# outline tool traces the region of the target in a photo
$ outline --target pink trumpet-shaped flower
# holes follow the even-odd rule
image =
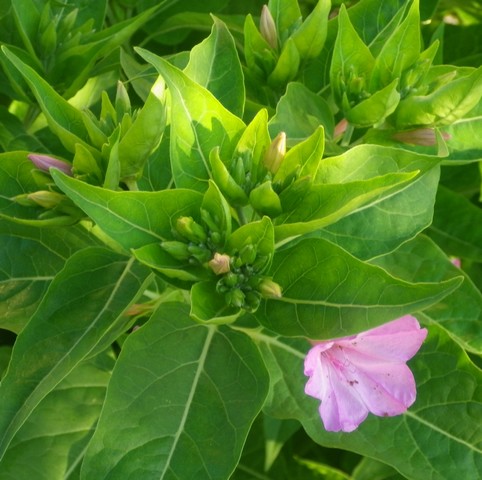
[[[60,170],[64,173],[68,175],[72,176],[72,168],[71,164],[61,160],[56,159],[47,155],[39,154],[29,154],[28,157],[37,168],[44,171],[48,172],[50,167],[56,168]]]
[[[350,432],[356,429],[366,418],[369,412],[379,416],[395,416],[404,412],[414,403],[416,396],[416,387],[413,374],[405,363],[416,354],[427,335],[427,329],[421,329],[419,323],[414,317],[408,315],[359,334],[328,341],[316,342],[305,358],[304,373],[310,377],[305,386],[305,393],[320,400],[319,412],[326,430]]]

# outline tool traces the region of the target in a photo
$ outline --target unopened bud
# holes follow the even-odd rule
[[[234,289],[225,294],[227,295],[225,297],[227,303],[232,306],[240,308],[244,305],[245,301],[245,295],[241,289]]]
[[[72,177],[72,165],[64,161],[53,158],[47,155],[39,154],[29,154],[28,157],[31,162],[39,169],[48,172],[50,168],[55,168]]]
[[[117,112],[118,118],[122,118],[125,113],[130,113],[131,109],[131,105],[128,93],[125,87],[123,82],[119,81],[118,80],[117,87],[115,103],[115,107]]]
[[[188,259],[190,255],[187,244],[183,242],[177,241],[165,241],[161,243],[161,247],[175,259],[183,261]]]
[[[28,199],[43,207],[47,209],[51,209],[57,207],[65,198],[65,196],[59,193],[50,191],[38,191],[28,194],[27,197]]]
[[[398,132],[393,135],[394,139],[403,143],[416,145],[423,146],[432,146],[436,145],[437,141],[436,133],[434,129],[430,128],[421,128],[413,130]],[[450,135],[445,132],[441,132],[442,137],[445,141],[450,139]]]
[[[268,278],[264,278],[260,283],[258,287],[258,291],[262,294],[263,297],[268,298],[282,298],[282,290],[280,285]]]
[[[177,219],[176,226],[177,231],[183,236],[187,239],[193,242],[205,242],[207,238],[207,235],[203,227],[195,222],[192,217],[181,217]]]
[[[263,5],[260,18],[260,32],[263,37],[272,48],[276,50],[278,47],[278,37],[275,23],[272,15],[267,5]]]
[[[213,258],[208,262],[209,266],[216,275],[224,274],[230,271],[230,256],[216,252]]]
[[[280,132],[271,143],[264,157],[264,165],[271,173],[275,174],[278,170],[285,156],[286,152],[286,136],[285,132]]]

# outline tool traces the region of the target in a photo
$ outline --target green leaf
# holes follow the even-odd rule
[[[192,318],[201,323],[218,324],[225,324],[234,322],[242,312],[240,308],[227,305],[224,295],[216,292],[216,281],[200,282],[194,285],[191,290],[191,309],[190,314]]]
[[[295,78],[298,72],[300,61],[300,57],[293,38],[289,38],[284,45],[275,67],[268,77],[268,85],[274,88],[283,86],[287,83]]]
[[[268,5],[269,9],[274,20],[281,44],[285,42],[294,30],[301,22],[301,12],[297,0],[269,0]]]
[[[317,177],[317,183],[344,183],[348,181],[362,180],[391,172],[406,172],[420,170],[420,175],[408,187],[370,207],[355,213],[329,226],[319,234],[358,257],[366,259],[392,250],[427,227],[432,222],[433,208],[439,177],[438,158],[416,154],[404,150],[372,145],[362,145],[350,149],[342,155],[325,159],[320,164]],[[390,225],[397,225],[396,229],[386,227]]]
[[[449,149],[449,154],[447,161],[457,163],[479,162],[482,158],[482,139],[477,133],[482,126],[482,117],[475,117],[458,120],[454,123],[443,128],[443,131],[450,136],[447,145]]]
[[[370,81],[370,90],[375,91],[384,88],[395,80],[400,78],[405,71],[415,64],[420,54],[421,42],[419,4],[419,0],[413,0],[410,8],[406,17],[387,40],[377,57],[374,65]]]
[[[388,465],[365,456],[360,462],[354,470],[351,480],[405,480],[406,477],[401,476],[398,472]]]
[[[398,84],[398,79],[396,79],[388,85],[375,93],[368,98],[362,101],[346,112],[346,119],[353,125],[360,128],[369,127],[380,123],[388,116],[394,112],[398,105],[400,100],[400,95],[397,90]]]
[[[430,322],[439,324],[446,329],[455,340],[466,349],[478,354],[482,353],[482,332],[480,328],[480,320],[482,316],[482,294],[474,285],[469,277],[460,269],[456,267],[431,240],[423,236],[419,236],[404,244],[390,254],[376,258],[373,262],[399,278],[411,282],[444,281],[456,275],[462,275],[466,278],[460,286],[441,301],[426,309],[418,315]]]
[[[326,38],[328,26],[328,17],[330,12],[331,4],[331,0],[319,0],[311,13],[304,21],[302,25],[293,33],[292,38],[294,42],[302,60],[306,60],[317,57],[324,45]]]
[[[324,138],[324,131],[323,127],[318,127],[310,136],[303,141],[299,143],[289,150],[282,161],[280,166],[273,179],[274,183],[283,183],[290,182],[294,176],[298,178],[308,177],[315,180],[319,166],[321,163],[325,145]]]
[[[187,307],[179,304],[167,304],[160,307],[148,323],[128,337],[125,343],[114,371],[105,405],[95,434],[87,452],[82,473],[84,479],[129,478],[194,478],[198,479],[229,478],[238,461],[248,432],[266,397],[268,385],[266,371],[258,351],[248,337],[227,327],[205,326],[193,323],[188,316]]]
[[[260,309],[259,319],[262,324],[276,332],[291,336],[305,336],[315,339],[330,338],[353,333],[370,328],[395,318],[427,307],[439,301],[460,285],[461,277],[456,277],[442,282],[410,283],[396,278],[381,268],[368,264],[357,259],[344,250],[322,239],[306,239],[297,243],[292,247],[276,252],[270,272],[274,281],[282,287],[283,296],[279,299],[266,301],[264,307]]]
[[[203,192],[207,186],[207,181],[210,177],[209,154],[213,148],[220,147],[220,158],[230,158],[233,152],[234,147],[245,125],[240,119],[230,112],[207,90],[193,81],[181,71],[160,57],[142,49],[137,49],[138,53],[158,70],[168,85],[171,96],[171,157],[173,176],[177,187],[191,188]]]
[[[328,184],[314,185],[303,195],[301,203],[299,194],[292,195],[294,207],[291,211],[278,217],[275,222],[275,234],[276,242],[281,242],[289,238],[313,232],[334,223],[347,216],[379,201],[406,187],[408,183],[418,176],[418,171],[413,172],[387,174],[367,180],[336,184]],[[283,204],[285,212],[288,207]]]
[[[353,26],[344,5],[342,4],[339,15],[339,24],[338,33],[334,48],[330,71],[330,82],[336,101],[341,104],[341,100],[349,85],[349,81],[354,77],[359,77],[368,79],[373,68],[375,60],[369,49],[360,37]]]
[[[4,478],[34,478],[40,480],[63,480],[70,477],[73,471],[81,462],[85,448],[93,433],[94,426],[99,416],[113,364],[113,356],[107,353],[103,353],[93,359],[82,362],[41,401],[20,429],[0,463],[0,469]]]
[[[51,391],[85,358],[106,348],[128,327],[129,319],[123,316],[128,307],[144,289],[149,276],[149,270],[130,259],[102,248],[90,247],[73,254],[53,280],[39,307],[17,339],[8,371],[0,386],[2,401],[0,409],[0,430],[2,434],[0,442],[0,457],[2,457],[15,434],[46,395]]]
[[[302,84],[295,82],[290,82],[287,87],[286,93],[282,96],[276,107],[276,113],[271,119],[269,123],[269,129],[270,133],[273,138],[283,130],[287,136],[287,145],[291,147],[302,141],[313,134],[313,133],[321,124],[327,136],[332,137],[334,130],[334,116],[327,102],[320,96],[313,93]]]
[[[258,255],[267,257],[271,259],[274,249],[274,232],[273,225],[270,219],[265,216],[259,221],[246,224],[235,230],[227,240],[226,251],[231,254],[241,251],[244,246],[253,245]]]
[[[75,251],[98,243],[96,239],[88,234],[83,227],[78,226],[61,229],[57,227],[46,227],[40,228],[20,224],[7,218],[0,216],[0,264],[2,268],[0,274],[0,328],[10,330],[18,334],[24,327],[37,308],[55,274],[63,267],[65,262]]]
[[[179,216],[199,216],[199,206],[202,200],[202,194],[191,190],[180,189],[155,192],[142,192],[112,191],[90,185],[64,175],[57,171],[52,171],[52,175],[58,187],[67,195],[108,235],[126,249],[138,248],[147,244],[161,241],[167,239],[172,239],[172,226]]]
[[[223,106],[238,117],[242,117],[244,109],[245,95],[244,79],[240,61],[235,45],[233,37],[223,22],[215,17],[213,17],[214,22],[211,33],[206,39],[191,50],[189,63],[184,70],[185,74],[194,81],[208,90],[220,101]]]
[[[84,124],[81,112],[71,105],[29,66],[23,62],[7,48],[3,45],[2,50],[11,63],[17,68],[26,80],[46,118],[51,130],[59,139],[67,150],[74,152],[76,143],[80,143],[95,155],[96,151],[89,145],[89,136]]]
[[[448,125],[458,120],[476,106],[482,97],[482,66],[467,75],[460,75],[450,82],[443,85],[439,88],[426,95],[412,95],[405,98],[399,105],[394,115],[395,125],[399,128],[414,125]]]
[[[159,79],[152,87],[144,105],[138,112],[130,128],[122,136],[119,146],[120,178],[133,177],[137,178],[142,175],[143,168],[153,150],[158,146],[164,132],[166,124],[166,112],[164,83]]]
[[[437,325],[430,325],[428,338],[421,350],[409,364],[414,374],[418,389],[417,401],[405,414],[391,418],[370,416],[356,431],[348,434],[325,432],[318,413],[318,401],[304,394],[303,359],[310,347],[306,340],[290,339],[275,336],[271,333],[261,331],[247,332],[259,346],[271,378],[272,388],[264,409],[270,415],[280,418],[295,418],[301,421],[306,431],[316,443],[332,448],[340,448],[358,453],[391,465],[411,480],[452,480],[460,474],[460,467],[464,464],[464,476],[476,478],[482,466],[480,429],[475,428],[482,420],[482,393],[479,386],[482,381],[482,372],[468,358],[466,354]]]
[[[454,256],[471,259],[477,262],[482,262],[482,247],[481,243],[482,233],[482,211],[470,201],[463,196],[454,192],[444,186],[439,186],[436,199],[434,214],[434,220],[427,233],[436,242],[448,253]]]

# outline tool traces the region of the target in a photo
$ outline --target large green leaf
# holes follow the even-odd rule
[[[349,181],[366,179],[382,174],[395,171],[404,172],[420,170],[420,174],[408,187],[370,207],[357,212],[325,228],[318,234],[342,247],[358,257],[367,259],[380,254],[386,253],[396,248],[405,241],[412,238],[431,223],[433,214],[433,207],[439,179],[439,158],[421,155],[403,150],[371,145],[362,145],[351,149],[342,155],[322,160],[316,179],[321,183],[345,183]],[[396,228],[387,228],[387,225],[396,225]]]
[[[0,431],[2,435],[0,442],[0,457],[2,457],[15,434],[46,395],[51,391],[86,357],[104,350],[128,327],[129,319],[123,315],[126,309],[144,289],[147,281],[150,277],[150,271],[133,260],[102,248],[90,247],[73,254],[53,280],[40,306],[17,338],[8,371],[0,386]]]
[[[470,362],[466,354],[437,325],[430,325],[428,338],[421,350],[409,364],[414,374],[418,387],[417,401],[405,414],[391,418],[370,416],[355,432],[347,433],[326,432],[319,417],[317,400],[308,397],[304,393],[303,359],[310,347],[307,341],[277,337],[259,330],[249,332],[260,349],[271,377],[271,390],[264,409],[268,414],[280,418],[295,418],[301,421],[308,434],[318,443],[325,446],[350,450],[370,457],[391,465],[411,480],[452,480],[460,475],[461,467],[467,478],[477,478],[482,468],[482,441],[481,430],[477,427],[482,421],[482,371]]]
[[[406,187],[408,183],[416,177],[418,172],[392,173],[366,180],[335,184],[328,184],[314,185],[305,193],[300,203],[300,193],[294,195],[292,200],[295,205],[293,209],[287,208],[288,213],[277,218],[275,228],[276,241],[280,242],[286,239],[316,231],[336,222],[342,218],[383,199]]]
[[[306,336],[314,339],[334,337],[357,332],[429,306],[437,302],[459,286],[462,278],[458,277],[441,282],[410,283],[393,276],[381,268],[360,261],[341,248],[322,239],[307,239],[276,253],[270,273],[274,281],[282,287],[284,293],[280,299],[266,301],[264,305],[257,314],[263,325],[277,332],[291,336]]]
[[[428,308],[422,312],[423,318],[441,324],[465,349],[482,354],[482,331],[481,327],[482,315],[482,294],[463,271],[456,267],[431,240],[423,236],[419,236],[411,241],[406,243],[390,254],[377,258],[373,262],[400,278],[412,282],[443,281],[458,274],[465,276],[463,283],[454,291],[448,295],[440,302]]]
[[[73,471],[80,465],[86,446],[92,435],[103,403],[113,364],[113,356],[107,352],[81,363],[52,391],[44,398],[23,425],[15,437],[0,464],[1,479],[14,478],[18,479],[31,478],[38,480],[63,480],[72,478]]]
[[[226,26],[222,21],[214,17],[214,22],[210,36],[191,50],[189,63],[183,71],[187,76],[211,92],[221,103],[227,109],[239,117],[243,116],[245,97],[245,91],[243,74],[239,58],[233,38]]]
[[[239,460],[246,436],[266,397],[268,384],[266,371],[257,349],[248,337],[227,327],[205,326],[193,323],[189,318],[187,306],[179,304],[165,304],[158,309],[149,322],[129,337],[125,343],[114,371],[105,405],[95,434],[87,452],[81,478],[164,479],[227,479]]]
[[[237,141],[245,126],[242,121],[228,110],[207,90],[193,81],[184,73],[160,57],[142,49],[137,49],[138,53],[158,70],[168,85],[171,96],[171,160],[173,176],[177,187],[184,187],[204,191],[207,187],[207,181],[210,177],[209,154],[213,148],[219,147],[221,159],[230,159]]]
[[[180,189],[151,192],[118,192],[92,186],[67,176],[57,171],[52,171],[52,175],[60,189],[67,195],[108,235],[127,249],[141,247],[149,243],[159,242],[163,240],[172,238],[172,227],[179,216],[199,216],[199,209],[202,199],[202,195],[196,191]]]
[[[445,251],[452,255],[469,259],[482,263],[482,210],[463,196],[454,192],[447,188],[439,186],[436,199],[433,222],[427,232],[433,240],[437,242]]]
[[[67,260],[75,251],[100,243],[82,227],[78,226],[61,229],[54,227],[48,227],[38,228],[17,223],[9,219],[0,216],[0,265],[2,265],[0,272],[0,328],[10,330],[16,333],[20,332],[37,308],[51,281]]]

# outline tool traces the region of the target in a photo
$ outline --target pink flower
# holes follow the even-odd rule
[[[356,429],[366,418],[369,412],[379,416],[395,416],[404,412],[414,403],[416,396],[416,387],[413,374],[405,363],[416,354],[427,335],[427,329],[421,329],[419,323],[414,317],[408,315],[359,334],[328,341],[316,342],[305,358],[304,373],[310,377],[305,387],[305,393],[320,400],[319,412],[326,430],[350,432]]]
[[[71,164],[61,160],[56,159],[47,155],[39,154],[29,154],[28,157],[37,168],[44,171],[48,172],[50,167],[56,168],[60,170],[64,173],[68,175],[72,176],[72,168]]]

